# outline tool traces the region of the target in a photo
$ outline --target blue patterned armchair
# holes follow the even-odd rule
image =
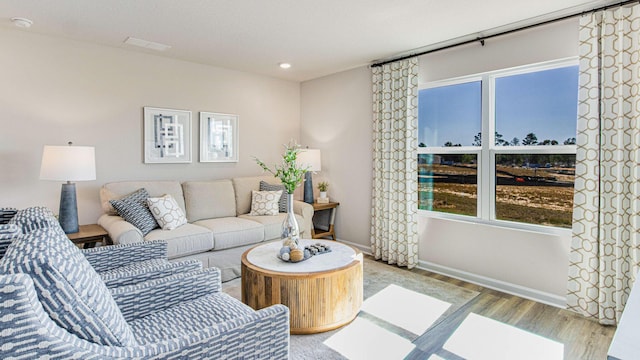
[[[79,358],[86,359],[125,359],[138,358],[171,359],[287,359],[289,352],[289,314],[286,306],[278,305],[255,311],[221,291],[220,272],[216,269],[204,269],[196,262],[173,264],[166,262],[166,245],[155,243],[81,250],[71,243],[57,223],[51,224],[26,233],[13,240],[0,262],[0,358],[29,359],[44,357],[55,359]]]

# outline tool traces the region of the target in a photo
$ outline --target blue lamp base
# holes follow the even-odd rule
[[[59,221],[62,228],[66,234],[73,233],[77,233],[79,230],[77,208],[76,190],[75,183],[69,183],[62,184],[59,213]]]
[[[312,173],[308,170],[305,174],[304,189],[304,202],[311,204],[315,203],[314,202],[313,188],[312,179]]]

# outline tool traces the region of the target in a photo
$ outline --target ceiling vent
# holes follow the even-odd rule
[[[167,50],[171,48],[171,46],[155,42],[145,40],[131,37],[128,37],[124,42],[124,43],[148,49],[150,49],[158,51],[163,51]]]

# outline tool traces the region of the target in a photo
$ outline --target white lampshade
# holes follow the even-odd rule
[[[298,155],[297,159],[297,163],[305,167],[308,167],[308,171],[316,172],[321,170],[321,153],[319,149],[302,149]]]
[[[95,155],[95,148],[86,146],[49,146],[45,145],[43,151],[40,175],[40,180],[78,181],[96,180]]]

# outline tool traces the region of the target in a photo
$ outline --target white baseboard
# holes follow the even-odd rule
[[[432,263],[427,261],[419,260],[417,267],[421,269],[444,275],[488,288],[517,296],[560,308],[566,308],[566,299],[560,296],[499,280]],[[357,243],[338,239],[336,240],[359,249],[365,254],[372,255],[370,247]]]
[[[349,245],[358,249],[364,254],[368,255],[372,255],[371,253],[371,249],[369,246],[363,245],[359,243],[355,243],[353,242],[347,241],[340,239],[336,239],[336,241]]]
[[[566,299],[560,296],[499,280],[467,272],[425,261],[419,260],[418,268],[444,275],[495,290],[514,295],[556,307],[561,308],[566,308]]]

